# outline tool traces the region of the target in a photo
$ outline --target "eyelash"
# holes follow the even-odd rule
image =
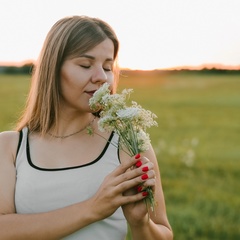
[[[91,66],[80,65],[82,68],[89,69],[90,67]]]
[[[80,65],[81,67],[85,69],[89,69],[91,66]],[[104,68],[103,67],[104,71],[112,71],[112,69],[108,69]]]

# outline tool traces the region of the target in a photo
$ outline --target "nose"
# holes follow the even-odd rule
[[[92,78],[92,82],[99,82],[103,83],[107,81],[107,75],[105,71],[102,67],[100,67],[96,69],[95,70],[93,73]]]

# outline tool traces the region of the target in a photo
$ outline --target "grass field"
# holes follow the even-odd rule
[[[187,73],[163,74],[153,72],[123,73],[120,82],[119,88],[134,88],[131,98],[158,115],[159,127],[150,129],[151,139],[159,161],[169,220],[173,228],[176,240],[236,240],[240,239],[240,114],[240,76],[223,74],[213,75]],[[0,75],[0,131],[11,129],[18,114],[23,106],[29,85],[29,76],[22,76]]]

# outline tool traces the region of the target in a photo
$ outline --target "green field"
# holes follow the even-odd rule
[[[214,74],[173,73],[143,72],[133,73],[123,72],[120,82],[119,88],[133,88],[135,92],[131,95],[131,99],[136,101],[144,107],[151,110],[158,115],[159,127],[150,129],[151,139],[159,161],[169,220],[173,228],[176,240],[236,240],[240,239],[240,75]],[[0,131],[11,129],[24,104],[27,91],[29,87],[29,76],[5,75],[0,75]]]

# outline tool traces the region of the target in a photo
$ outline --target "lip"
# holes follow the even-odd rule
[[[91,96],[93,96],[93,95],[96,91],[97,90],[93,90],[89,91],[86,91],[84,92]]]

